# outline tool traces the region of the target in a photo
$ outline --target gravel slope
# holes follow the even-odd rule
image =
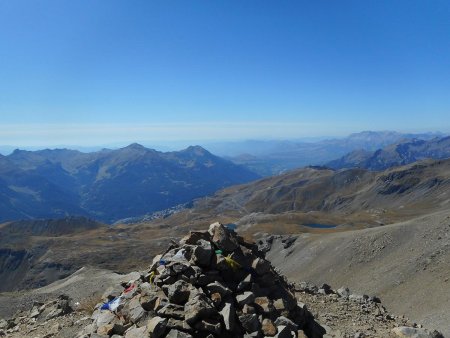
[[[299,235],[294,243],[289,248],[284,248],[281,238],[275,239],[267,256],[290,280],[303,281],[310,281],[316,284],[329,283],[334,289],[344,285],[357,292],[378,295],[391,313],[404,314],[416,322],[438,329],[446,336],[450,336],[450,210],[432,214],[405,222],[381,227],[346,232],[316,235],[312,234]]]
[[[7,318],[13,316],[17,310],[28,310],[31,308],[33,301],[45,302],[55,298],[62,294],[67,295],[71,298],[73,307],[76,302],[82,303],[86,300],[101,295],[107,287],[118,283],[121,281],[127,281],[133,278],[133,273],[127,274],[118,274],[108,270],[101,269],[90,267],[84,267],[68,277],[41,288],[30,290],[5,293],[0,293],[0,318]]]

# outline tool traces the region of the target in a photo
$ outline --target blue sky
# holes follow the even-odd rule
[[[450,3],[446,1],[375,1],[268,1],[264,0],[128,1],[107,0],[47,1],[0,0],[0,144],[49,146],[63,144],[91,145],[128,142],[262,138],[295,138],[326,135],[335,136],[363,130],[450,131]]]

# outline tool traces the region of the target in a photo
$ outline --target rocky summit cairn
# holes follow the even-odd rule
[[[208,231],[192,231],[177,244],[175,242],[162,254],[155,257],[150,268],[137,279],[123,284],[120,288],[111,287],[104,295],[105,303],[98,305],[92,316],[92,322],[77,337],[123,337],[130,338],[149,337],[153,338],[226,337],[323,337],[324,329],[315,322],[313,317],[303,304],[298,303],[286,280],[278,274],[255,245],[246,241],[232,230],[219,223],[215,223],[210,226]]]

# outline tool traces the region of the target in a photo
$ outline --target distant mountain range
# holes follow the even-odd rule
[[[352,134],[345,138],[339,138],[329,139],[313,142],[279,141],[250,141],[230,143],[214,144],[208,146],[208,149],[221,156],[225,156],[237,164],[245,165],[251,170],[263,176],[269,176],[279,174],[286,171],[310,165],[323,165],[328,162],[345,155],[352,151],[359,150],[373,151],[401,141],[413,139],[428,140],[443,135],[439,133],[410,134],[391,131],[365,131],[358,133]]]
[[[106,223],[113,223],[119,220],[139,220],[166,217],[194,199],[211,194],[222,188],[255,180],[262,175],[269,175],[311,164],[323,164],[336,169],[358,167],[374,170],[381,170],[427,158],[447,158],[450,154],[450,137],[435,137],[436,134],[403,134],[395,132],[370,132],[366,131],[341,139],[327,140],[311,143],[297,143],[289,141],[278,143],[264,143],[265,150],[252,145],[257,155],[243,155],[233,158],[234,162],[216,156],[199,146],[191,146],[182,151],[160,152],[135,143],[117,150],[106,149],[89,153],[66,149],[49,149],[34,151],[15,150],[7,156],[0,155],[0,221],[24,219],[66,217],[72,215],[91,217]],[[346,155],[335,160],[340,155]]]
[[[0,280],[5,281],[0,286],[0,291],[9,291],[22,288],[41,286],[74,272],[82,266],[89,265],[121,271],[138,268],[146,265],[153,255],[163,250],[170,239],[184,234],[186,230],[205,229],[214,221],[236,224],[240,234],[248,236],[259,236],[264,233],[281,234],[291,234],[309,232],[331,232],[378,226],[406,220],[437,211],[447,211],[450,204],[450,159],[444,160],[428,160],[379,172],[356,168],[337,171],[323,168],[303,168],[284,174],[222,189],[213,195],[196,200],[191,207],[162,219],[147,220],[143,223],[108,226],[83,217],[72,217],[55,220],[29,220],[0,224]],[[339,225],[336,229],[311,229],[307,224]]]
[[[165,153],[146,148],[138,144],[132,144],[124,148],[87,153],[65,149],[30,151],[16,150],[8,156],[0,156],[0,221],[22,219],[63,217],[69,215],[89,216],[108,223],[118,219],[142,215],[175,206],[212,193],[221,188],[257,179],[258,175],[243,167],[213,155],[201,147],[193,146],[181,151]]]
[[[352,152],[336,160],[330,161],[325,165],[331,168],[337,169],[358,167],[373,170],[383,170],[395,166],[404,165],[428,158],[437,159],[450,158],[450,137],[448,137],[436,138],[429,140],[413,139],[390,145],[381,149],[374,151],[368,151],[363,149]]]

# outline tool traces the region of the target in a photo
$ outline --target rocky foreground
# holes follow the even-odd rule
[[[125,280],[119,285],[108,288],[97,302],[93,302],[91,310],[86,302],[71,302],[65,295],[46,303],[34,303],[13,318],[0,320],[0,336],[19,337],[136,338],[188,337],[300,337],[406,337],[441,338],[440,332],[426,330],[406,319],[389,315],[377,298],[351,294],[349,290],[344,288],[335,291],[326,285],[319,288],[308,284],[289,284],[270,264],[256,245],[248,242],[219,223],[215,223],[206,231],[191,232],[178,243],[173,243],[163,254],[156,256],[147,271],[134,274],[132,280]]]

